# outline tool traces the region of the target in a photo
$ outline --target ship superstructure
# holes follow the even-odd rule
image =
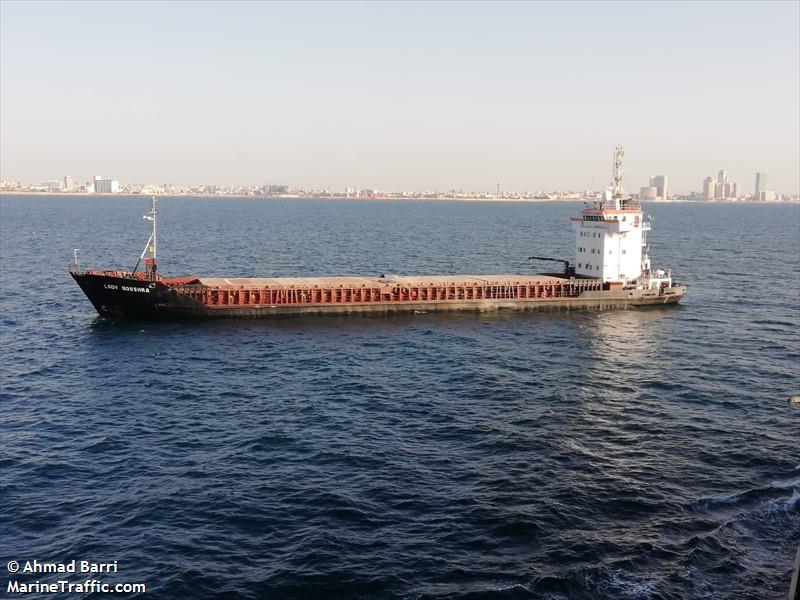
[[[625,193],[622,186],[622,160],[624,153],[622,146],[617,146],[614,153],[613,166],[613,181],[611,187],[604,192],[602,199],[588,201],[580,216],[571,218],[576,232],[575,275],[598,278],[605,284],[610,284],[611,288],[633,288],[646,289],[672,286],[671,273],[663,270],[651,271],[647,235],[651,228],[651,219],[645,216],[639,202]]]
[[[621,190],[623,148],[617,147],[614,162],[614,183],[602,200],[590,203],[573,222],[576,230],[577,268],[564,259],[564,272],[527,275],[516,274],[268,278],[208,277],[165,277],[159,273],[157,259],[156,198],[145,218],[153,224],[151,234],[132,271],[88,269],[78,267],[77,252],[70,273],[101,316],[147,319],[255,318],[320,314],[417,312],[513,309],[622,309],[656,305],[677,304],[687,288],[672,282],[671,274],[661,271],[651,272],[645,234],[650,228],[639,205]]]

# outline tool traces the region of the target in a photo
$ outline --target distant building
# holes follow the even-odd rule
[[[722,198],[724,199],[728,199],[733,197],[733,185],[729,182],[726,181],[723,185],[723,189]]]
[[[724,200],[729,199],[731,200],[744,198],[743,184],[736,182],[731,182],[728,177],[727,171],[719,170],[716,180],[710,176],[705,178],[703,182],[703,198],[707,200],[716,199]]]
[[[45,190],[43,191],[52,192],[57,192],[62,191],[62,185],[61,181],[53,180],[44,181],[41,187]]]
[[[22,188],[20,182],[14,181],[4,180],[0,180],[0,190],[16,190]]]
[[[642,201],[653,201],[657,199],[658,195],[658,188],[653,186],[643,187],[640,189],[639,200]]]
[[[63,187],[64,191],[66,191],[70,192],[74,191],[74,182],[72,177],[68,175],[64,177],[64,183]]]
[[[703,185],[703,197],[707,200],[711,200],[715,198],[716,190],[716,183],[713,177],[709,176],[704,180]]]
[[[765,190],[761,191],[758,200],[765,202],[772,202],[777,200],[777,194],[773,191]]]
[[[663,200],[667,200],[669,195],[668,184],[668,177],[664,175],[660,175],[656,176],[652,176],[650,179],[650,187],[657,187],[657,196]]]
[[[97,194],[110,193],[118,193],[119,189],[119,185],[118,181],[110,178],[104,178],[101,176],[95,176],[94,179],[93,192]]]
[[[754,196],[755,200],[760,200],[761,193],[766,190],[767,177],[765,173],[756,173]]]

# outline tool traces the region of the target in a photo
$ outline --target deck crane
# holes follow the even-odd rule
[[[536,256],[532,256],[528,257],[528,261],[548,261],[559,262],[564,264],[564,276],[568,278],[575,276],[575,267],[570,265],[570,262],[567,260],[548,257]]]

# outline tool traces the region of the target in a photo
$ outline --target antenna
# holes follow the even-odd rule
[[[75,249],[73,250],[74,256],[74,260],[75,268],[79,270],[79,255],[80,249]]]
[[[156,217],[156,203],[157,201],[155,196],[152,196],[152,207],[151,211],[152,221],[152,234],[153,238],[152,251],[152,256],[154,263],[155,268],[155,262],[157,258],[157,240]]]
[[[156,217],[157,213],[156,206],[157,201],[154,195],[152,197],[152,204],[151,211],[144,218],[150,217],[148,220],[152,221],[152,235],[151,233],[152,244],[150,247],[150,259],[145,259],[145,263],[148,268],[149,273],[152,280],[155,281],[157,277],[156,275],[157,269],[157,221]]]
[[[622,187],[622,172],[623,174],[622,159],[624,156],[624,150],[622,146],[618,145],[615,150],[614,154],[613,171],[613,180],[612,195],[613,199],[620,198],[625,194]]]
[[[150,278],[153,282],[157,280],[157,253],[156,198],[152,195],[152,202],[151,211],[143,216],[144,219],[152,222],[152,231],[144,248],[138,260],[131,273],[131,277],[133,277],[139,265],[143,260]],[[151,255],[147,258],[145,258],[148,253]]]

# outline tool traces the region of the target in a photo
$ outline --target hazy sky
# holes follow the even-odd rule
[[[612,148],[622,142],[627,150],[626,187],[637,192],[651,174],[667,174],[678,193],[701,189],[702,178],[723,168],[752,192],[755,171],[766,171],[770,190],[800,192],[800,6],[799,2],[553,3],[243,3],[187,2],[83,3],[7,2],[0,3],[0,177],[33,182],[71,175],[82,182],[97,173],[125,182],[246,184],[281,183],[309,187],[372,187],[396,190],[450,189],[493,190],[497,182],[509,190],[599,187],[609,179]]]

